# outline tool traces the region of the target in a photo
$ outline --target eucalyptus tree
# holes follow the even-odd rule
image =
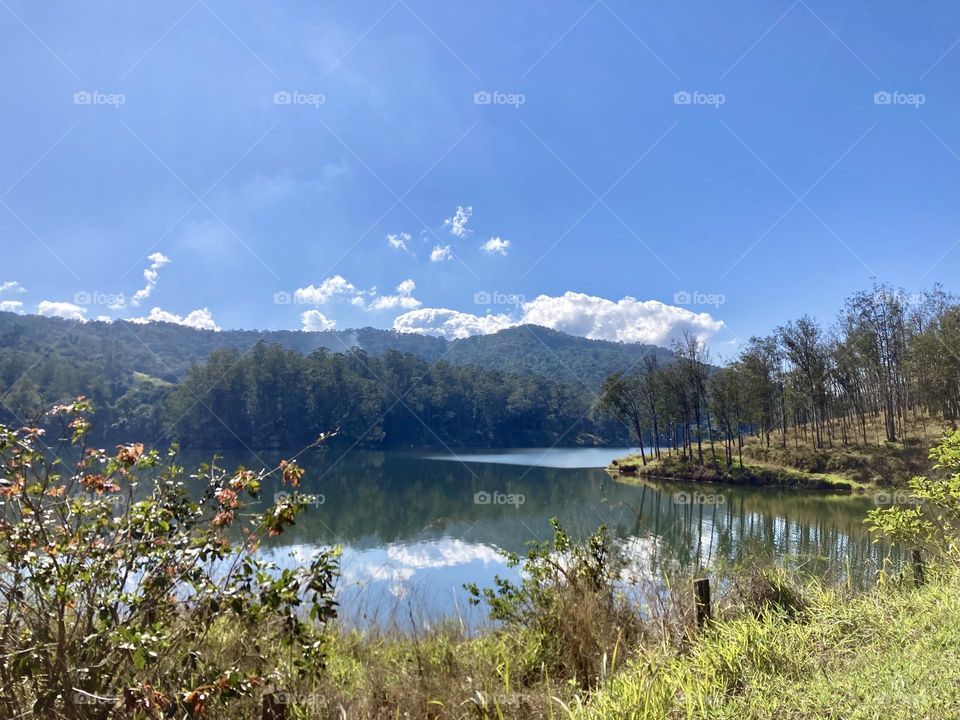
[[[599,409],[613,416],[617,421],[622,423],[631,431],[638,441],[641,455],[642,464],[646,466],[646,457],[643,439],[644,423],[646,408],[643,402],[641,392],[642,384],[634,374],[620,372],[616,372],[604,380],[597,403]]]

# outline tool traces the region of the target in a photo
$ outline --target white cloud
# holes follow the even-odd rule
[[[388,234],[386,237],[388,245],[392,248],[400,250],[409,253],[410,251],[407,243],[411,240],[411,236],[408,233],[403,232],[396,234]]]
[[[653,300],[639,301],[629,296],[615,302],[607,299],[569,291],[558,297],[542,295],[523,305],[522,322],[544,326],[571,334],[594,339],[650,343],[662,345],[687,330],[702,340],[707,339],[723,327],[723,323],[713,319],[708,313],[694,313],[688,310]]]
[[[440,336],[449,339],[465,338],[473,335],[493,333],[518,324],[507,314],[480,316],[444,308],[424,308],[403,313],[394,320],[393,329],[398,332]]]
[[[640,301],[628,296],[616,301],[574,292],[567,292],[560,296],[541,295],[522,305],[519,318],[505,314],[480,316],[442,308],[424,308],[402,314],[395,319],[393,326],[396,331],[456,338],[489,333],[522,324],[535,324],[578,336],[595,339],[665,345],[687,331],[704,341],[723,328],[723,322],[713,318],[707,313],[697,313],[653,300]]]
[[[317,288],[312,284],[305,288],[296,289],[294,295],[296,302],[301,303],[320,305],[326,302],[335,296],[341,295],[356,296],[362,295],[363,292],[340,275],[325,278]]]
[[[167,322],[182,325],[196,329],[219,331],[220,329],[216,324],[211,312],[207,308],[195,309],[184,317],[164,310],[154,306],[147,317],[132,318],[128,320],[133,323],[144,324],[150,322]]]
[[[397,295],[387,295],[381,296],[372,301],[368,309],[374,311],[400,308],[406,310],[412,310],[420,307],[422,302],[411,296],[416,287],[415,283],[412,279],[408,279],[401,282],[396,288]]]
[[[10,292],[23,293],[27,290],[16,281],[6,281],[0,284],[0,293],[6,292]]]
[[[449,226],[451,234],[457,237],[465,237],[473,232],[466,227],[472,215],[472,206],[465,207],[458,206],[453,216],[444,220],[444,225]]]
[[[152,262],[142,273],[147,285],[135,293],[131,299],[131,304],[135,306],[139,306],[140,302],[148,298],[157,284],[159,269],[170,262],[169,258],[159,252],[155,252],[147,257]]]
[[[481,246],[481,250],[488,254],[496,254],[507,255],[507,251],[511,244],[510,240],[504,240],[498,237],[491,237],[488,241]]]
[[[85,320],[84,316],[87,311],[86,308],[81,307],[72,303],[67,302],[45,301],[40,301],[37,311],[39,315],[47,317],[58,317],[73,320]]]
[[[433,248],[430,257],[431,262],[437,262],[448,261],[453,258],[451,247],[450,245],[442,246],[438,245]]]
[[[22,301],[6,300],[4,301],[0,301],[0,311],[5,312],[11,312],[18,313],[22,312],[23,305]]]
[[[337,323],[333,320],[329,319],[318,310],[308,310],[302,314],[301,318],[303,331],[324,331],[333,329]]]

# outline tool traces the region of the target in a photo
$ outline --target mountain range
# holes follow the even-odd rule
[[[431,364],[442,359],[449,363],[515,373],[531,373],[559,382],[579,385],[593,392],[610,373],[637,365],[647,353],[655,353],[662,362],[672,359],[672,351],[652,345],[621,343],[577,337],[535,325],[516,326],[496,333],[453,340],[373,328],[322,331],[200,330],[170,323],[156,322],[149,323],[81,321],[0,312],[0,391],[4,392],[28,369],[41,367],[52,356],[66,361],[74,371],[98,364],[110,378],[138,373],[167,382],[180,382],[192,365],[206,360],[212,351],[227,349],[245,352],[259,343],[276,344],[304,355],[322,349],[342,353],[355,347],[377,357],[390,350],[411,354]]]

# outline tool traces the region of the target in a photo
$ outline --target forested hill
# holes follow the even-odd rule
[[[308,441],[311,435],[340,425],[342,440],[377,447],[424,445],[541,445],[629,441],[622,427],[590,412],[604,377],[637,365],[648,352],[667,362],[673,353],[653,346],[586,340],[536,326],[517,327],[492,335],[451,341],[369,328],[321,332],[277,331],[201,331],[169,323],[87,322],[0,313],[0,419],[18,423],[40,408],[82,394],[92,398],[97,408],[93,435],[107,442],[152,436],[213,447],[284,447]]]
[[[504,372],[533,373],[561,382],[571,382],[595,390],[610,373],[636,365],[646,353],[655,353],[662,362],[673,357],[670,350],[650,345],[617,343],[576,337],[542,327],[529,325],[506,329],[495,334],[448,341],[440,338],[369,328],[317,332],[236,330],[220,331],[198,330],[170,323],[84,322],[0,312],[0,379],[6,389],[29,367],[49,356],[66,360],[70,367],[65,371],[83,374],[89,371],[103,373],[108,380],[117,380],[136,372],[169,382],[181,381],[193,364],[207,359],[214,350],[236,350],[244,354],[259,342],[278,345],[305,355],[322,348],[341,353],[355,347],[377,357],[388,350],[411,354],[431,363],[442,358],[451,364],[475,366]]]
[[[471,337],[451,342],[445,359],[456,364],[477,366],[515,372],[530,372],[564,382],[578,383],[593,389],[598,388],[611,373],[639,366],[646,354],[656,355],[661,364],[667,364],[673,357],[672,351],[652,345],[620,343],[582,338],[534,325],[526,325],[501,331],[495,334]]]

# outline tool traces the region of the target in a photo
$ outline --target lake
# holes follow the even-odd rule
[[[506,564],[502,551],[523,553],[529,542],[551,537],[550,519],[556,516],[571,534],[582,538],[604,522],[629,554],[633,578],[655,583],[666,573],[688,576],[717,561],[738,562],[754,556],[774,557],[812,572],[848,579],[858,586],[871,582],[887,553],[899,565],[897,550],[872,542],[862,520],[872,505],[872,496],[846,496],[715,486],[614,482],[602,468],[628,448],[527,449],[447,453],[354,451],[343,453],[331,448],[299,459],[306,471],[301,491],[317,495],[316,503],[297,519],[297,524],[262,549],[281,567],[302,562],[319,549],[337,544],[344,548],[338,594],[344,623],[364,627],[407,627],[451,619],[473,628],[484,623],[483,609],[467,606],[463,583],[492,586],[495,575],[518,577]],[[250,467],[278,462],[280,455],[262,453],[259,457],[227,458]],[[284,488],[273,484],[265,489],[266,499]]]

